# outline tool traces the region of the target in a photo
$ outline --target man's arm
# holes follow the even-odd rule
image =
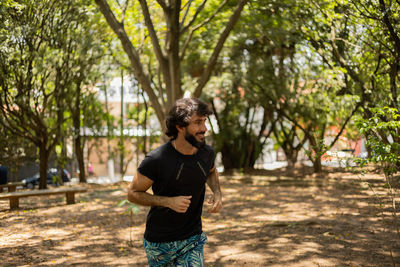
[[[208,212],[213,213],[218,213],[222,208],[222,195],[220,187],[219,180],[218,171],[216,170],[216,166],[214,165],[215,166],[211,169],[207,179],[207,183],[213,193],[213,195],[210,200],[209,203],[213,205],[211,207],[208,211]]]
[[[166,207],[180,213],[185,213],[190,205],[191,196],[184,196],[170,197],[158,196],[147,193],[147,190],[152,186],[153,182],[152,180],[143,175],[137,172],[129,186],[127,198],[130,202],[145,206],[155,206]]]

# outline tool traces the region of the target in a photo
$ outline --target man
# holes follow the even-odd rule
[[[129,187],[128,194],[128,201],[138,204],[151,207],[147,217],[146,228],[144,236],[144,246],[148,260],[150,266],[203,266],[203,247],[207,239],[202,230],[201,216],[205,191],[205,183],[209,186],[213,194],[211,199],[209,212],[214,213],[219,212],[222,207],[222,198],[217,171],[214,162],[215,155],[213,149],[205,143],[206,124],[207,117],[213,113],[205,103],[195,98],[184,98],[177,101],[168,114],[166,121],[166,135],[172,139],[148,154],[139,166],[136,174]],[[153,195],[147,192],[152,186]]]

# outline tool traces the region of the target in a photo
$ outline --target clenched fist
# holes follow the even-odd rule
[[[222,196],[219,192],[219,194],[215,194],[211,196],[208,202],[211,206],[210,207],[208,210],[209,213],[219,213],[222,208]]]
[[[172,197],[168,199],[167,207],[179,213],[185,213],[189,207],[191,202],[190,199],[193,197],[191,196],[178,196],[176,197]]]

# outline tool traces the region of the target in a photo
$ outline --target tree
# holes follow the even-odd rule
[[[218,125],[218,131],[212,128],[216,143],[216,151],[221,151],[222,161],[225,171],[229,171],[233,169],[253,169],[256,161],[262,153],[263,148],[271,132],[264,134],[268,126],[272,130],[273,125],[270,111],[255,100],[251,95],[253,91],[246,91],[235,82],[238,77],[232,78],[225,74],[218,85],[220,92],[215,95],[216,100],[210,100],[213,108],[215,117]],[[231,83],[226,82],[231,79]]]
[[[399,4],[395,2],[381,0],[364,2],[356,0],[348,1],[321,1],[307,1],[303,9],[303,20],[301,31],[318,54],[327,68],[340,68],[345,82],[344,87],[337,93],[359,95],[365,118],[373,116],[369,109],[385,104],[389,101],[394,108],[398,101],[397,85],[399,54],[400,49],[399,28],[395,22],[398,16]]]
[[[304,111],[302,111],[303,116],[301,121],[304,126],[302,126],[296,122],[298,120],[292,118],[291,121],[301,128],[309,144],[309,149],[306,151],[309,158],[313,163],[314,171],[317,173],[322,171],[322,157],[326,152],[332,148],[342,134],[350,120],[359,108],[359,104],[354,104],[354,99],[347,97],[337,97],[330,95],[319,94],[319,95],[312,94],[307,96],[308,100],[304,101],[303,104]],[[327,140],[326,135],[331,126],[339,129],[338,131],[331,141]]]
[[[233,31],[234,41],[229,43],[230,50],[226,49],[224,56],[229,57],[218,70],[220,74],[222,82],[216,85],[222,93],[216,95],[225,107],[223,111],[217,110],[217,119],[219,126],[217,142],[217,148],[221,149],[225,169],[231,165],[242,168],[252,168],[262,151],[267,139],[271,133],[279,134],[283,130],[277,127],[278,120],[282,121],[281,126],[285,125],[282,118],[277,116],[276,109],[285,101],[293,101],[293,89],[297,89],[299,72],[295,58],[297,51],[296,47],[301,40],[291,22],[293,1],[260,1],[251,3],[248,9],[244,12],[237,28]],[[290,146],[284,146],[287,153],[289,153]],[[295,160],[292,156],[296,154],[292,150],[291,161]],[[296,149],[300,150],[303,146],[299,145]],[[285,141],[280,138],[282,146]],[[233,79],[229,84],[228,79]],[[288,138],[288,142],[294,142]],[[281,135],[285,138],[289,136]]]
[[[14,134],[30,140],[38,147],[40,162],[40,188],[47,188],[46,175],[50,153],[60,138],[59,124],[63,123],[59,110],[59,103],[62,103],[63,93],[61,75],[63,61],[62,55],[58,61],[57,39],[51,38],[57,23],[56,17],[48,18],[58,12],[50,11],[53,5],[47,2],[35,3],[24,2],[17,6],[1,6],[7,16],[4,25],[8,35],[2,47],[0,57],[0,85],[1,91],[0,110],[4,119],[2,124]]]
[[[398,23],[400,8],[400,3],[386,0],[370,1],[366,2],[355,0],[350,1],[350,15],[361,25],[365,28],[362,40],[362,44],[374,57],[375,63],[374,65],[375,69],[372,76],[371,81],[372,86],[379,88],[381,92],[387,93],[384,100],[389,101],[391,107],[399,109],[399,99],[398,84],[400,67],[400,27]],[[382,80],[381,75],[387,78]],[[386,91],[388,87],[389,92]]]
[[[351,14],[365,30],[362,40],[362,47],[369,53],[366,53],[372,57],[374,62],[369,64],[373,69],[369,70],[369,74],[371,98],[367,105],[364,105],[364,120],[368,120],[376,117],[376,110],[384,107],[388,107],[399,110],[399,98],[398,85],[400,65],[400,28],[398,24],[398,20],[400,8],[400,3],[383,0],[363,2],[355,0],[350,2],[353,9],[351,9]],[[377,132],[385,143],[391,143],[391,138],[384,129]],[[371,131],[363,131],[368,141],[378,137]],[[371,153],[373,153],[373,146],[367,146]]]
[[[99,142],[98,137],[104,137],[104,127],[106,123],[110,120],[110,124],[113,125],[114,118],[108,113],[104,107],[104,103],[101,103],[98,97],[98,92],[87,90],[85,90],[81,96],[81,114],[80,118],[81,126],[80,138],[81,142],[81,148],[86,147],[86,158],[90,158],[93,148],[96,147],[97,151],[101,151],[100,146],[103,145]],[[101,153],[97,156],[101,159]]]
[[[308,141],[309,148],[306,152],[314,167],[314,172],[319,172],[323,169],[321,162],[323,154],[327,152],[337,141],[344,131],[350,120],[358,109],[360,105],[358,101],[358,97],[347,95],[342,96],[336,94],[342,84],[340,79],[336,80],[335,73],[328,70],[322,71],[321,69],[316,75],[315,73],[307,74],[308,70],[302,73],[302,77],[300,81],[293,81],[294,86],[277,100],[263,88],[264,92],[264,97],[268,100],[276,104],[274,110],[277,114],[280,127],[274,128],[274,135],[276,140],[284,151],[290,166],[295,164],[299,150],[304,148],[303,145]],[[340,129],[330,141],[326,140],[326,133],[331,126]],[[304,65],[301,67],[306,70],[307,66]],[[313,67],[310,62],[308,68]]]
[[[207,1],[196,1],[190,0],[183,3],[179,0],[169,1],[160,0],[152,1],[140,0],[140,11],[137,5],[128,1],[116,8],[110,6],[107,0],[95,0],[98,6],[110,26],[118,37],[129,60],[133,72],[140,85],[149,97],[150,101],[160,123],[164,129],[164,121],[166,113],[176,100],[182,96],[182,75],[181,66],[185,59],[188,48],[197,49],[189,46],[194,35],[199,32],[217,16],[226,14],[233,6],[226,1],[217,6],[217,1],[210,1],[209,5],[206,5]],[[194,90],[193,95],[199,98],[205,85],[209,79],[217,61],[218,57],[229,34],[238,20],[247,0],[239,0],[224,29],[219,33],[211,54]],[[142,54],[141,49],[153,50],[157,63],[157,74],[152,75],[151,56]],[[140,37],[144,35],[146,40],[149,35],[151,43],[151,48],[147,48],[148,43],[140,43]],[[129,38],[129,31],[135,34],[133,38]],[[148,66],[143,62],[148,57]],[[129,15],[138,20],[132,21]],[[130,21],[133,25],[127,25]]]
[[[73,10],[69,10],[73,15],[73,19],[68,26],[72,28],[69,34],[65,36],[66,50],[71,54],[68,66],[71,78],[71,88],[68,100],[68,108],[71,112],[73,128],[74,147],[75,153],[79,168],[79,182],[86,182],[84,158],[84,148],[85,140],[82,141],[81,126],[92,127],[89,117],[102,117],[101,110],[94,113],[88,112],[89,105],[94,105],[95,102],[88,102],[85,97],[93,101],[94,99],[90,97],[92,93],[88,92],[93,84],[101,77],[101,68],[100,63],[107,60],[105,48],[107,32],[104,24],[98,22],[100,14],[97,13],[95,7],[90,6],[90,1],[79,1],[74,3]],[[91,108],[92,112],[95,109]]]
[[[66,133],[65,124],[70,115],[67,103],[71,100],[70,96],[78,77],[84,77],[87,73],[83,71],[76,73],[77,58],[87,57],[90,61],[89,51],[77,45],[82,44],[80,38],[76,33],[80,26],[79,21],[82,17],[82,6],[73,1],[23,1],[18,4],[2,5],[0,13],[5,16],[2,27],[5,37],[0,50],[0,111],[4,119],[2,125],[14,134],[30,140],[38,147],[40,164],[40,181],[39,188],[43,189],[47,187],[47,181],[46,176],[50,154],[60,142]]]
[[[342,75],[345,82],[337,94],[342,95],[346,94],[359,96],[358,105],[362,109],[364,120],[373,117],[375,108],[388,105],[394,108],[398,107],[398,93],[397,85],[400,56],[400,42],[399,27],[397,23],[400,5],[396,2],[382,0],[374,1],[321,1],[307,1],[303,8],[304,18],[301,29],[311,45],[319,55],[327,68],[341,70]],[[384,139],[389,137],[384,134],[380,137]]]
[[[285,117],[279,116],[278,121],[278,126],[273,128],[274,138],[277,145],[284,151],[287,161],[287,165],[286,169],[290,172],[293,170],[298,159],[298,153],[302,150],[304,145],[307,140],[306,136],[305,136],[297,126],[289,122]]]
[[[400,148],[400,129],[399,112],[397,109],[388,107],[384,107],[380,108],[372,109],[374,116],[368,119],[359,118],[357,121],[357,125],[362,134],[368,135],[367,144],[371,149],[371,153],[367,159],[360,160],[363,166],[370,162],[379,164],[382,169],[389,183],[393,183],[392,186],[398,186],[399,182],[400,182],[398,174],[400,170],[400,160],[399,156]],[[386,141],[389,138],[381,138],[383,132],[386,136],[390,136],[391,142]],[[393,180],[397,177],[398,181]]]
[[[341,90],[345,83],[337,69],[326,69],[317,62],[313,62],[314,54],[308,50],[308,56],[303,55],[302,61],[308,63],[302,65],[301,77],[299,81],[294,82],[294,90],[289,90],[290,94],[285,95],[280,104],[276,107],[276,111],[280,120],[284,118],[285,126],[293,129],[292,131],[300,130],[302,133],[292,133],[298,136],[290,146],[286,145],[281,148],[288,147],[288,151],[298,153],[298,149],[304,147],[297,145],[308,143],[308,149],[306,149],[306,153],[313,164],[314,172],[321,172],[322,168],[322,156],[336,143],[347,127],[349,122],[360,106],[359,97],[350,95],[342,95],[337,92]],[[331,128],[338,129],[331,138],[326,135]],[[286,142],[293,138],[292,134],[288,134]],[[285,129],[278,129],[283,131],[283,136],[285,136]],[[292,151],[292,147],[297,148]]]

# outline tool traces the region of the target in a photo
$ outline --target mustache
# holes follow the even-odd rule
[[[203,134],[204,136],[205,132],[203,131],[201,132],[197,132],[196,135],[199,134]]]

